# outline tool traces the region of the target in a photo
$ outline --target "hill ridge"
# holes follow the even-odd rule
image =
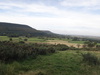
[[[37,30],[27,25],[22,24],[10,23],[4,22],[0,22],[0,35],[7,36],[49,36],[53,35],[52,31],[51,33],[45,32],[47,31]]]

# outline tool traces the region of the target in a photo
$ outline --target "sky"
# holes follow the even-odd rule
[[[55,33],[63,34],[70,35],[68,34],[75,35],[85,35],[100,36],[100,0],[0,0],[0,22],[6,22],[22,24],[28,25],[36,29],[41,30],[49,30]]]

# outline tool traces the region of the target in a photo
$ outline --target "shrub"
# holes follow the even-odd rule
[[[48,48],[49,52],[50,53],[55,53],[56,50],[52,47],[50,47]]]
[[[46,75],[42,72],[39,72],[35,75]]]
[[[29,40],[25,38],[24,41],[28,41]]]
[[[71,45],[70,50],[78,50],[80,48],[77,48],[73,46],[72,47]]]
[[[67,50],[70,48],[68,46],[61,44],[56,45],[46,44],[41,44],[37,43],[31,44],[24,43],[24,41],[21,41],[18,43],[13,42],[9,41],[0,41],[0,60],[3,61],[7,62],[11,61],[9,62],[16,60],[23,60],[27,58],[36,58],[38,54],[39,55],[45,55],[51,53],[49,54],[56,52],[56,50],[62,50],[60,51]]]
[[[0,75],[15,75],[14,71],[14,67],[12,66],[1,63],[0,64]]]
[[[1,63],[0,64],[0,75],[5,75],[5,73],[7,70],[7,69],[6,65],[5,65]]]
[[[90,65],[100,65],[100,60],[96,57],[98,56],[94,56],[94,55],[90,53],[85,53],[87,54],[82,54],[83,60],[83,62],[86,62]]]
[[[56,49],[55,50],[54,45],[40,44],[35,43],[33,44],[28,44],[20,42],[21,43],[16,43],[8,41],[0,41],[0,60],[3,61],[7,62],[11,61],[9,62],[16,60],[22,60],[28,58],[32,57],[30,58],[36,58],[37,55],[45,55],[50,53],[54,53]]]
[[[19,43],[23,43],[22,44],[26,42],[22,41],[19,41]]]
[[[9,37],[9,41],[12,41],[14,39],[10,38]]]
[[[66,45],[62,44],[57,44],[55,47],[57,50],[64,51],[69,49],[70,48]]]

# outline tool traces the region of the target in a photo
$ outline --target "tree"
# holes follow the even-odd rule
[[[88,46],[85,44],[81,46],[84,48],[86,48]]]
[[[78,49],[81,45],[79,44],[77,44]]]
[[[26,39],[25,37],[24,41],[28,41],[27,37]]]
[[[22,38],[20,36],[19,41],[22,41]]]
[[[12,41],[12,38],[9,38],[9,41]]]
[[[97,43],[96,42],[92,42],[88,41],[83,44],[86,44],[87,46],[88,47],[92,48],[95,47]]]

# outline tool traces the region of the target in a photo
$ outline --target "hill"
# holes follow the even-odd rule
[[[30,36],[28,37],[35,36],[52,36],[57,35],[49,31],[43,31],[37,30],[27,25],[18,24],[10,23],[0,22],[0,35],[5,36]]]

